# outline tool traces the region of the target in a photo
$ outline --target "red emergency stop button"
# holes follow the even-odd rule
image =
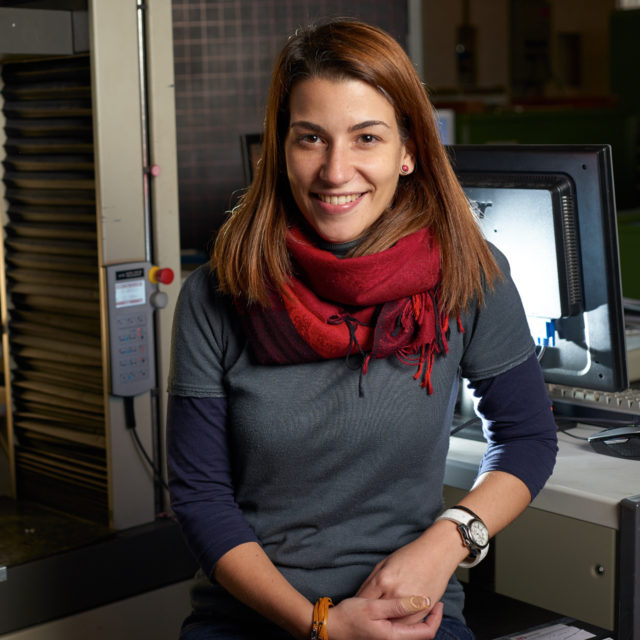
[[[150,269],[149,273],[149,277],[150,281],[154,284],[163,284],[167,285],[172,283],[174,279],[174,273],[172,269],[168,268],[160,268],[155,266]]]

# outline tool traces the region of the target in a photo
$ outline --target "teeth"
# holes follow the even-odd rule
[[[336,205],[340,205],[350,203],[358,199],[361,194],[357,193],[358,194],[353,194],[334,196],[330,195],[318,194],[319,199],[324,202],[329,204]]]

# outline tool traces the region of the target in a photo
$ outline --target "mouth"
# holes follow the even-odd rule
[[[313,196],[322,202],[332,205],[340,205],[349,204],[354,202],[361,198],[364,194],[363,193],[343,194],[338,195],[315,193]]]

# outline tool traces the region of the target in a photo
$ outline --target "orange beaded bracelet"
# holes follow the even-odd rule
[[[314,606],[311,640],[328,640],[327,628],[328,616],[328,609],[333,606],[331,598],[327,597],[321,597],[316,602]]]

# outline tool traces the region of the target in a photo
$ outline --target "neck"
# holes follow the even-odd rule
[[[321,237],[310,225],[305,223],[303,227],[304,232],[316,247],[320,249],[331,253],[339,258],[343,258],[347,257],[351,250],[355,248],[360,243],[362,238],[358,238],[347,242],[342,242],[338,243],[330,242]]]

